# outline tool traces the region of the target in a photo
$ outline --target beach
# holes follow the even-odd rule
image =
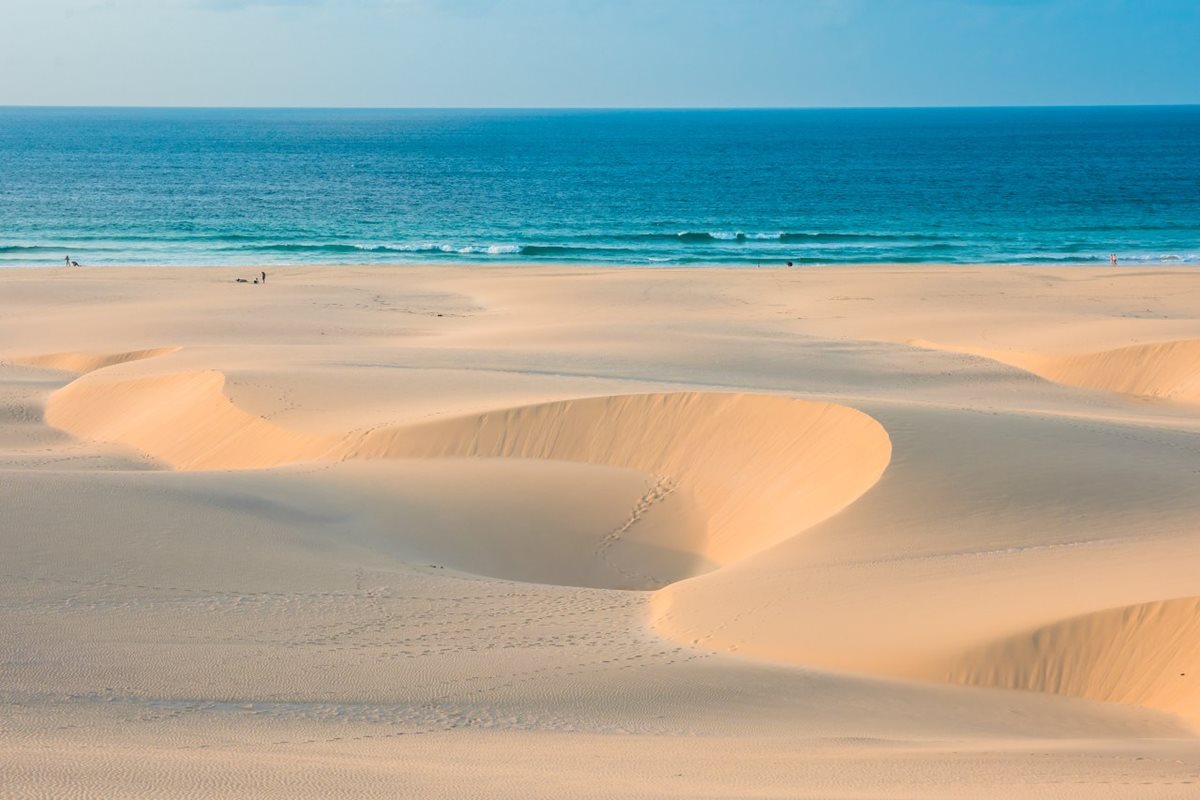
[[[0,797],[125,797],[1190,798],[1200,789],[1200,267],[918,265],[692,268],[442,264],[437,265],[41,268],[0,270]]]

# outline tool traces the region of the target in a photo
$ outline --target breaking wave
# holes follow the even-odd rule
[[[510,242],[420,240],[374,243],[346,241],[282,241],[232,234],[216,242],[207,234],[188,239],[180,235],[155,241],[138,236],[92,241],[55,241],[0,244],[0,263],[9,266],[61,265],[65,253],[85,264],[177,264],[408,263],[500,260],[575,263],[687,265],[722,264],[773,264],[902,263],[1105,264],[1109,255],[1084,242],[1061,242],[1042,249],[1006,249],[997,242],[982,242],[965,236],[874,232],[746,232],[734,231],[631,232],[589,232],[546,234],[530,243]],[[1119,253],[1120,265],[1176,265],[1200,263],[1200,252],[1183,248],[1178,251]]]
[[[771,241],[787,243],[828,243],[845,242],[850,243],[895,242],[940,242],[944,238],[930,235],[905,233],[841,232],[757,232],[748,233],[740,231],[681,231],[673,237],[660,237],[652,234],[647,238],[673,238],[682,242],[723,242],[734,241],[738,242]]]

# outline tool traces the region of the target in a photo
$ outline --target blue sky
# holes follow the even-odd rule
[[[431,106],[855,106],[1200,103],[1200,0],[0,0],[0,104],[66,105]]]

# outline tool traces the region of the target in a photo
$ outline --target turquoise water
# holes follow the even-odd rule
[[[685,111],[168,110],[0,108],[0,265],[60,264],[66,254],[85,264],[242,264],[419,262],[563,262],[641,264],[708,264],[901,262],[1104,263],[1113,251],[1126,263],[1200,263],[1200,107],[1141,108]]]

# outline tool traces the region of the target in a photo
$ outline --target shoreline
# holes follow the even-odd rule
[[[501,262],[410,262],[304,263],[275,264],[265,263],[228,264],[82,264],[78,267],[44,264],[7,265],[0,268],[0,275],[7,270],[22,271],[40,270],[73,273],[90,270],[178,269],[189,270],[272,270],[291,271],[307,269],[418,269],[492,270],[519,269],[524,271],[542,269],[554,270],[669,271],[728,271],[743,272],[761,270],[800,271],[852,269],[943,269],[947,270],[980,268],[1046,270],[1062,269],[1067,270],[1093,269],[1099,271],[1159,269],[1200,269],[1200,262],[1121,262],[1114,266],[1091,261],[1063,263],[1011,262],[857,262],[785,265],[773,263],[758,265],[738,263],[686,264],[628,264],[597,262],[553,262],[533,261],[525,262],[505,261]]]

